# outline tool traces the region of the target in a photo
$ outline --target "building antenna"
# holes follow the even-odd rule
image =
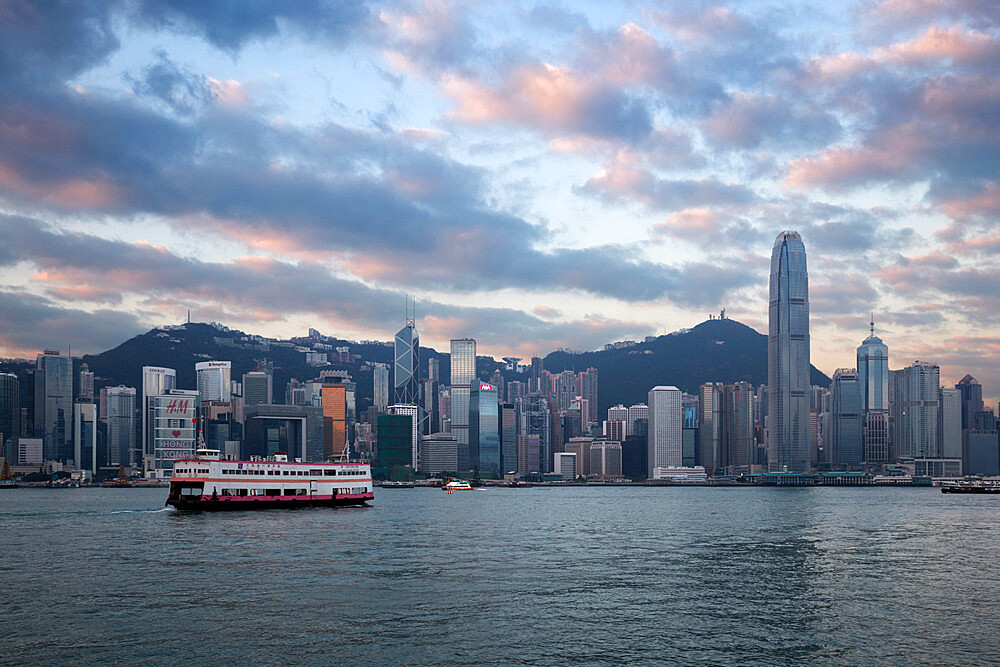
[[[874,314],[872,311],[871,315],[870,328],[871,336],[874,336],[874,330],[875,325],[874,320]]]

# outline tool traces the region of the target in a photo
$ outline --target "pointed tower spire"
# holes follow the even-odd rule
[[[873,312],[871,313],[870,330],[871,336],[874,336],[874,325],[875,327],[874,320],[874,314]]]

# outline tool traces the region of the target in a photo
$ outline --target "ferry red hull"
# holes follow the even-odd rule
[[[326,496],[313,497],[303,496],[273,497],[223,497],[214,499],[210,496],[170,498],[164,503],[179,510],[196,511],[247,511],[273,509],[291,509],[311,507],[338,507],[361,506],[374,497],[374,493],[366,493],[334,497]]]

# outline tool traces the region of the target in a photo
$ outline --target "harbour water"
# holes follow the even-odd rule
[[[581,488],[488,489],[449,495],[434,489],[378,490],[371,508],[189,514],[163,508],[165,489],[19,489],[0,492],[1,663],[343,664],[523,664],[655,662],[706,663],[926,663],[981,664],[997,660],[1000,643],[1000,496],[945,496],[936,488]]]

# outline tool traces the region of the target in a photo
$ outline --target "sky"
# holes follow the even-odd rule
[[[692,326],[720,310],[766,334],[769,257],[774,238],[784,229],[800,231],[809,257],[812,362],[824,372],[855,365],[855,348],[866,335],[871,312],[896,369],[918,360],[940,363],[944,385],[972,372],[993,400],[1000,394],[1000,5],[990,0],[872,0],[854,3],[540,2],[168,1],[0,2],[0,356],[32,356],[43,347],[99,352],[154,326],[193,318],[278,337],[304,335],[308,327],[350,339],[389,339],[404,321],[404,295],[414,296],[421,342],[443,351],[452,337],[475,337],[481,353],[529,357],[561,347],[584,349]]]

